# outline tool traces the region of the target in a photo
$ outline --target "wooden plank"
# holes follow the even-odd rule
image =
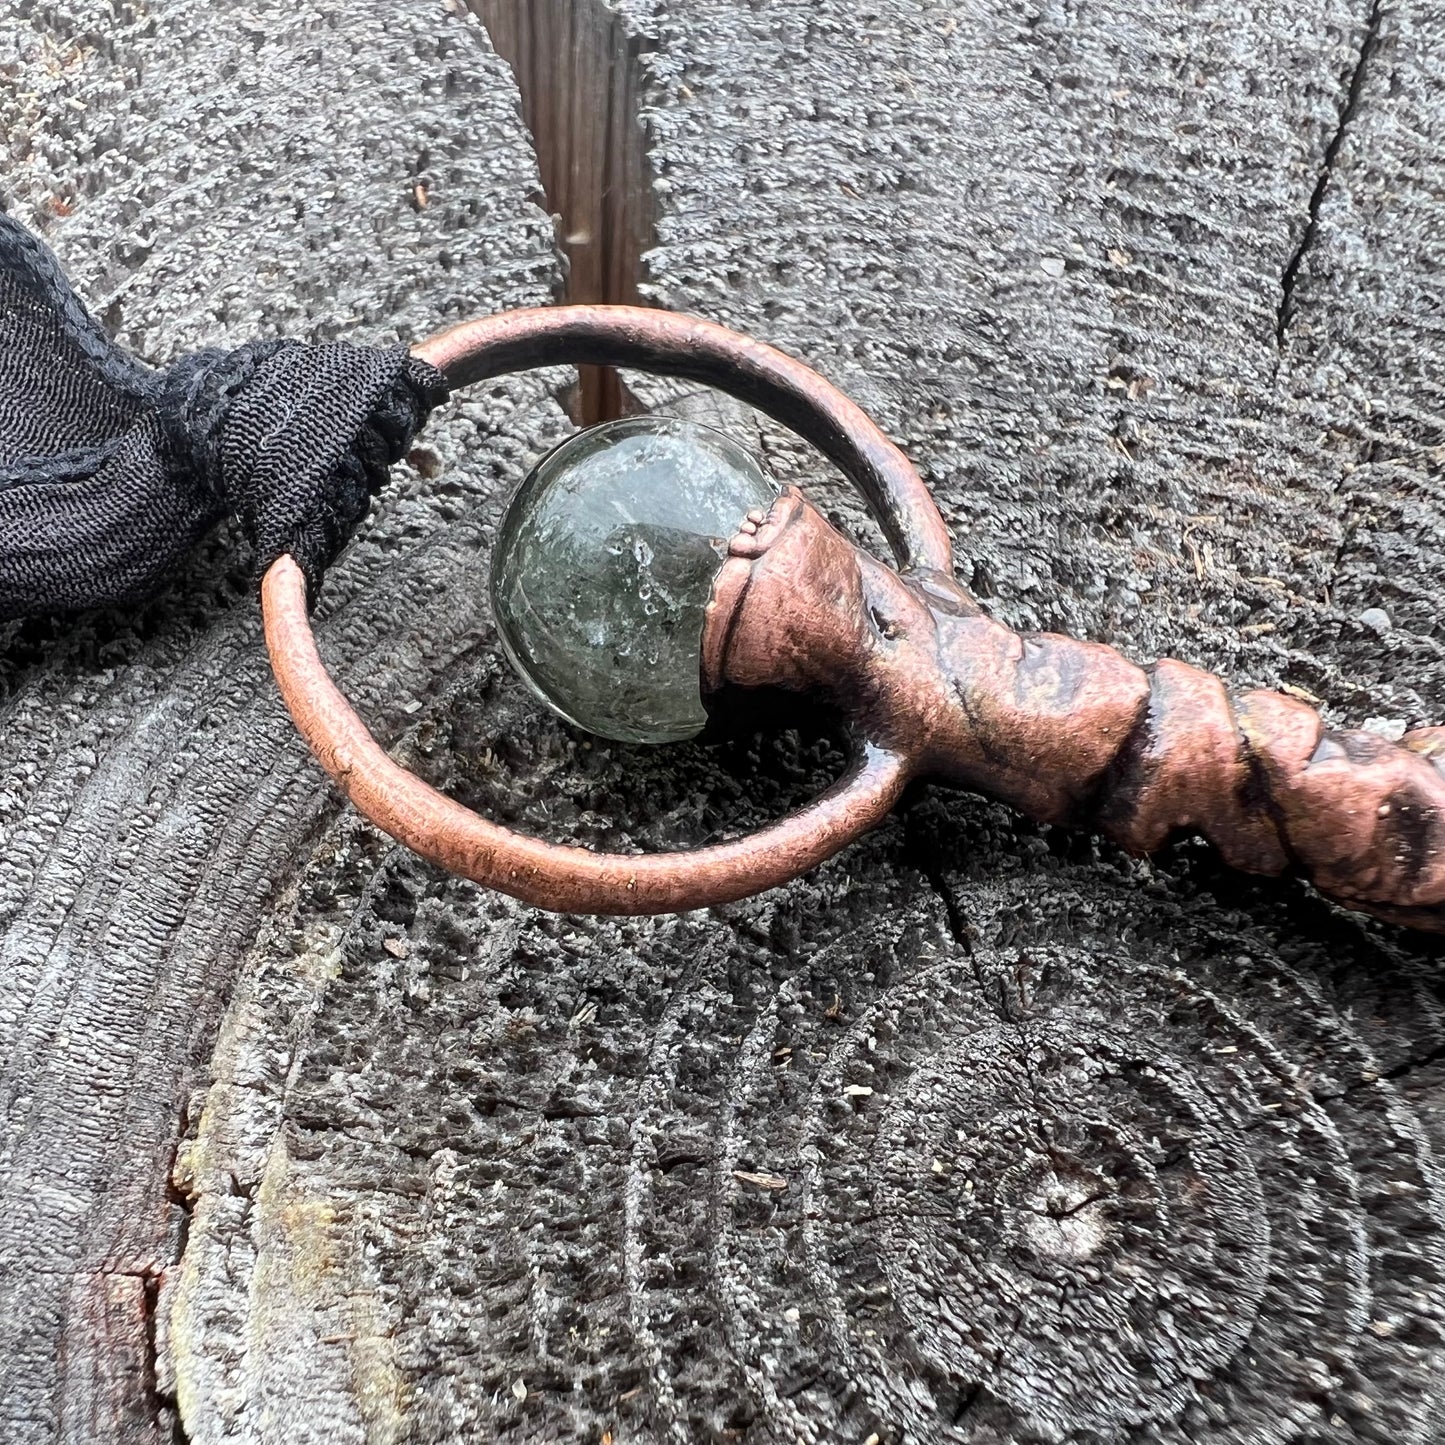
[[[1335,913],[1295,885],[1240,881],[1188,844],[1147,866],[972,800],[922,788],[877,835],[794,887],[711,913],[642,921],[549,918],[437,875],[331,804],[271,700],[250,610],[230,582],[198,609],[174,597],[135,619],[16,634],[3,751],[12,794],[4,862],[7,1134],[0,1254],[35,1324],[0,1339],[22,1386],[7,1439],[53,1439],[66,1390],[122,1440],[154,1438],[172,1399],[191,1441],[464,1439],[1179,1442],[1434,1441],[1442,1404],[1441,949]],[[1440,156],[1439,25],[1427,12],[1343,5],[934,5],[922,0],[624,0],[643,56],[660,225],[647,292],[778,341],[853,391],[924,466],[957,532],[962,575],[1012,624],[1057,626],[1322,697],[1334,716],[1388,727],[1445,717],[1438,625]],[[437,782],[508,821],[600,846],[686,844],[772,816],[813,791],[839,759],[822,730],[651,752],[594,744],[545,719],[500,665],[482,598],[495,495],[558,427],[539,382],[484,389],[426,441],[445,466],[432,482],[409,475],[333,581],[322,645],[401,755]],[[238,197],[219,229],[173,199],[146,267],[197,299],[178,309],[150,282],[131,334],[153,353],[267,324],[306,331],[338,294],[367,309],[369,334],[548,289],[544,232],[516,201],[533,182],[504,88],[474,21],[421,10],[354,14],[329,34],[404,91],[409,122],[379,127],[346,87],[285,114],[338,128],[341,159],[429,125],[433,204],[393,217],[351,171],[335,188],[367,216],[308,252],[249,165],[286,147],[238,140],[203,184]],[[115,216],[165,149],[138,120],[88,203],[55,232],[95,299],[107,303]],[[121,1423],[135,1356],[128,1311],[160,1265],[149,1435]],[[174,6],[86,81],[104,95],[133,44],[204,53],[192,11]],[[817,484],[847,526],[858,510],[796,446],[767,429],[760,444],[781,473]],[[275,254],[265,311],[216,315],[212,299],[256,265]],[[455,82],[420,111],[405,81],[433,35]],[[465,248],[433,212],[449,186],[486,199]],[[48,1366],[47,1343],[81,1318],[84,1367]],[[377,223],[406,281],[360,272]],[[208,71],[218,111],[252,102]],[[301,21],[274,44],[308,54]],[[85,154],[71,134],[36,153]]]
[[[159,1282],[180,1256],[185,1212],[168,1179],[191,1091],[209,1082],[205,1064],[238,966],[298,850],[337,806],[276,705],[241,552],[225,537],[208,545],[171,592],[146,609],[7,629],[0,738],[0,923],[0,1161],[0,1435],[12,1442],[170,1440],[173,1408],[156,1353]],[[0,21],[13,70],[0,93],[0,130],[7,138],[6,205],[46,233],[92,306],[148,361],[162,363],[187,348],[278,332],[375,340],[415,337],[475,309],[548,300],[557,274],[548,222],[528,198],[536,183],[509,76],[471,24],[376,3],[347,11],[264,2],[225,16],[191,4],[158,4],[119,19],[112,6],[79,0]],[[337,572],[325,608],[328,650],[364,690],[382,728],[394,729],[441,666],[474,636],[482,581],[449,598],[477,551],[499,472],[474,444],[482,436],[517,455],[554,434],[562,419],[535,382],[517,382],[459,409],[426,440],[445,477],[401,469],[386,512]],[[427,209],[413,209],[418,164],[431,176]]]

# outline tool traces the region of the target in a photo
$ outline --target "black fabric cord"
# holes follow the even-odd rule
[[[325,572],[366,515],[371,501],[430,413],[448,395],[443,375],[399,346],[382,350],[337,342],[308,346],[289,340],[266,340],[188,355],[165,372],[152,371],[114,345],[74,295],[50,249],[12,218],[0,213],[0,619],[137,601],[155,592],[190,548],[222,517],[234,512],[254,550],[257,579],[283,553],[291,553],[305,572],[313,601]]]

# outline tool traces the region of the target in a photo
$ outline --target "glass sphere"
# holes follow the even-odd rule
[[[701,644],[705,609],[730,541],[751,511],[769,509],[779,490],[746,451],[712,428],[668,418],[640,417],[602,424],[578,433],[545,456],[517,491],[503,520],[493,561],[491,587],[496,622],[509,659],[540,698],[563,718],[596,735],[629,742],[668,742],[695,736],[707,721],[701,695]]]

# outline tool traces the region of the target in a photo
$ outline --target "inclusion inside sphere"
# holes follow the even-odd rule
[[[631,742],[669,742],[695,736],[706,723],[700,682],[703,616],[730,540],[751,511],[771,508],[779,489],[745,450],[712,428],[668,418],[639,416],[582,430],[544,457],[515,494],[502,523],[492,569],[492,599],[500,635],[511,662],[540,698],[564,718],[596,735]]]

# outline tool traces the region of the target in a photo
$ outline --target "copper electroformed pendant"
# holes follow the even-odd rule
[[[851,544],[793,488],[744,520],[713,583],[702,632],[702,693],[729,687],[782,689],[830,698],[850,721],[858,749],[850,773],[814,803],[756,834],[691,852],[617,856],[546,843],[493,824],[426,785],[387,756],[324,672],[309,625],[304,577],[287,556],[274,563],[262,585],[267,638],[275,673],[293,718],[322,764],[362,812],[400,841],[442,866],[546,909],[633,915],[682,910],[734,900],[801,875],[879,821],[912,777],[930,776],[1000,798],[1037,820],[1093,828],[1134,853],[1148,853],[1176,834],[1202,834],[1234,868],[1270,876],[1295,870],[1336,902],[1412,927],[1445,932],[1445,728],[1418,729],[1394,744],[1367,732],[1327,730],[1312,708],[1274,691],[1230,694],[1216,677],[1173,660],[1138,668],[1110,648],[1051,634],[1018,634],[989,618],[953,577],[949,533],[913,465],[854,404],[798,361],[717,325],[661,311],[600,306],[516,311],[454,328],[415,348],[457,387],[516,370],[562,364],[625,366],[703,381],[755,405],[821,448],[859,488],[895,551],[897,572]]]

